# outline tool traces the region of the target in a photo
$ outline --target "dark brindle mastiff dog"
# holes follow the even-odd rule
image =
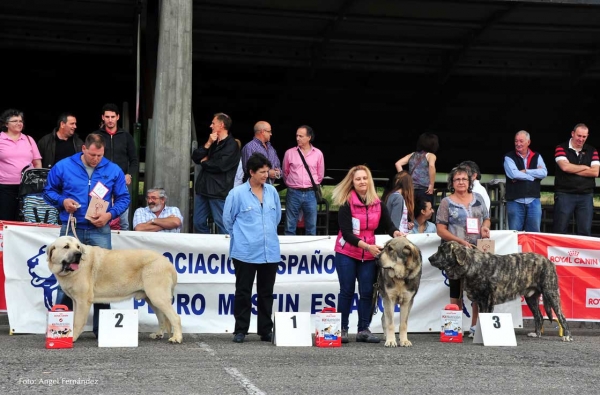
[[[378,281],[377,285],[379,294],[382,298],[383,304],[382,327],[385,333],[385,347],[397,347],[393,316],[396,304],[400,304],[400,321],[399,334],[400,346],[409,348],[412,344],[407,337],[407,323],[414,299],[419,287],[422,270],[422,257],[419,248],[404,237],[390,239],[385,245],[379,257],[378,265],[379,265]]]
[[[556,315],[560,324],[564,330],[563,341],[573,341],[568,324],[562,312],[559,293],[558,282],[555,266],[544,256],[534,253],[517,253],[505,255],[497,255],[489,253],[484,253],[474,248],[468,248],[454,241],[441,244],[436,253],[429,258],[431,265],[445,272],[449,279],[463,279],[463,285],[469,299],[477,303],[480,313],[489,313],[493,312],[494,305],[501,304],[523,295],[534,316],[535,326],[535,333],[531,336],[540,337],[543,323],[543,318],[539,308],[539,295],[543,296],[544,308],[549,319],[552,320],[552,309]]]

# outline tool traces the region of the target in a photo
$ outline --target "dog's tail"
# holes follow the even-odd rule
[[[547,300],[547,298],[543,297],[543,306],[549,321],[552,323],[553,319],[553,315],[551,306]],[[540,301],[536,301],[537,304]]]
[[[175,288],[177,284],[178,280],[177,277],[177,273],[176,271],[172,271],[172,280],[171,291],[171,295],[172,297],[175,296]]]

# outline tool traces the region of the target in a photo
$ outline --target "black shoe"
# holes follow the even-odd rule
[[[348,332],[348,330],[347,329],[343,329],[341,333],[341,343],[345,344],[349,343]]]
[[[272,337],[273,335],[271,331],[270,333],[269,333],[265,335],[260,336],[260,340],[263,341],[268,342],[272,342]]]
[[[238,333],[234,335],[233,342],[238,343],[243,343],[245,338],[245,334],[243,333]]]
[[[375,343],[379,343],[380,341],[379,337],[373,335],[369,329],[365,329],[365,330],[359,332],[356,336],[356,341],[359,342]]]

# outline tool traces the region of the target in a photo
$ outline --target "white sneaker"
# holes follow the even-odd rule
[[[469,332],[468,337],[470,338],[474,338],[475,334],[475,330],[476,328],[475,326],[471,326]]]

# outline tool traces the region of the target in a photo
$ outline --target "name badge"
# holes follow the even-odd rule
[[[466,222],[467,232],[469,234],[479,234],[479,230],[480,228],[479,223],[479,219],[474,217],[468,217]]]
[[[109,189],[103,184],[101,182],[97,182],[97,183],[94,187],[90,193],[90,196],[94,197],[95,196],[100,199],[103,199],[104,197],[107,193]]]
[[[353,217],[352,220],[352,226],[353,234],[358,235],[360,234],[360,220],[356,218]]]

